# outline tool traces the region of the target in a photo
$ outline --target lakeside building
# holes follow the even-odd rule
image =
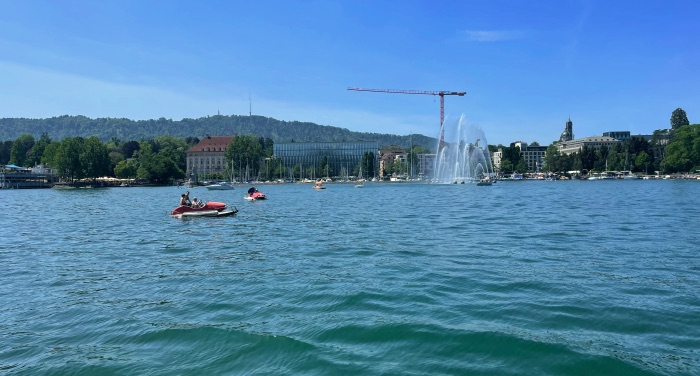
[[[530,146],[526,143],[521,141],[517,141],[513,144],[520,149],[520,154],[525,162],[527,166],[528,171],[538,172],[544,165],[546,151],[548,147],[546,146]],[[571,123],[570,119],[568,123]]]
[[[494,169],[496,172],[500,172],[500,168],[503,155],[503,153],[502,148],[498,148],[498,150],[492,153],[491,158],[493,165]]]
[[[616,131],[606,132],[601,136],[596,136],[586,137],[578,139],[574,138],[573,127],[573,123],[569,117],[565,125],[565,128],[561,135],[558,143],[556,144],[560,153],[563,154],[568,155],[579,152],[585,147],[595,149],[599,149],[604,146],[610,148],[621,142],[630,138],[630,131]]]
[[[379,151],[379,175],[381,178],[390,177],[384,173],[390,170],[393,163],[398,162],[405,166],[409,161],[409,154],[404,148],[394,145],[382,147]],[[422,179],[432,177],[434,172],[436,156],[437,155],[428,153],[426,154],[416,154],[417,161],[412,170],[409,166],[407,173],[412,178],[418,177]]]
[[[194,181],[198,181],[200,178],[204,178],[213,174],[219,174],[223,173],[227,165],[225,158],[225,152],[235,136],[213,136],[205,135],[205,137],[196,145],[186,151],[186,176]]]
[[[41,165],[31,168],[26,168],[14,165],[0,165],[0,189],[15,189],[38,188],[50,188],[58,182],[58,176],[53,172],[51,168]]]
[[[631,132],[629,131],[608,131],[610,132],[605,132],[603,133],[603,137],[608,137],[616,139],[623,142],[631,138]]]
[[[424,178],[432,178],[434,175],[434,171],[436,159],[436,154],[418,154],[418,169],[419,177]]]
[[[611,148],[620,143],[620,140],[607,136],[592,136],[573,140],[567,142],[559,142],[557,145],[561,154],[569,155],[575,153],[581,152],[584,146],[590,148],[597,150],[604,146]]]
[[[291,168],[298,165],[305,169],[309,166],[314,166],[320,173],[320,163],[325,156],[331,174],[338,174],[342,171],[352,171],[357,165],[361,164],[366,153],[372,153],[374,159],[373,163],[376,168],[377,164],[378,148],[378,141],[358,141],[356,142],[303,142],[275,143],[273,146],[273,155],[275,159],[280,159],[284,168]]]
[[[379,151],[379,174],[380,178],[386,178],[385,172],[389,171],[394,163],[398,161],[403,164],[407,162],[408,158],[408,154],[404,148],[394,145],[382,147]]]
[[[519,148],[520,154],[525,162],[527,167],[527,171],[537,172],[543,168],[545,163],[545,156],[548,146],[530,146],[526,143],[521,141],[516,141],[510,145]],[[491,158],[495,170],[500,170],[500,166],[503,156],[503,151],[501,147],[498,150],[492,153]]]
[[[565,129],[560,138],[559,142],[556,144],[561,154],[568,155],[579,152],[585,147],[597,150],[604,146],[608,148],[612,148],[621,143],[634,138],[639,138],[648,142],[652,139],[652,135],[631,135],[631,131],[611,131],[605,132],[600,136],[593,136],[577,139],[573,138],[573,127],[570,118],[566,124]],[[657,146],[651,148],[655,158],[659,158],[663,156],[665,145],[667,140],[661,140]]]

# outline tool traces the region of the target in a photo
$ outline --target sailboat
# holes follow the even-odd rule
[[[364,181],[362,173],[362,169],[360,166],[359,174],[359,178],[357,181],[355,185],[355,188],[364,188]]]

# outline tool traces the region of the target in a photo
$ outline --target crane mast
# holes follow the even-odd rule
[[[464,96],[467,92],[447,91],[438,91],[416,90],[408,90],[386,89],[372,89],[358,88],[348,88],[347,90],[357,91],[374,92],[388,93],[405,94],[428,95],[435,95],[440,97],[440,126],[442,127],[444,120],[444,96],[449,95]],[[442,149],[444,142],[444,130],[440,136],[440,143],[439,148]]]

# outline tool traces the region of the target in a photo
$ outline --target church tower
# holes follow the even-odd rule
[[[573,124],[569,117],[568,121],[566,122],[565,129],[562,133],[560,137],[560,142],[564,142],[573,140],[574,136],[573,135]]]

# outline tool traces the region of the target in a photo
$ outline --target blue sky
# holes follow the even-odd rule
[[[696,20],[700,5],[696,0],[644,1],[507,1],[495,0],[473,1],[231,1],[67,0],[33,1],[0,0],[0,117],[46,118],[65,114],[138,119],[165,118],[176,120],[220,114],[247,115],[252,102],[252,114],[342,127],[355,131],[401,134],[419,133],[437,138],[439,131],[439,98],[435,96],[356,92],[347,87],[386,89],[466,91],[465,97],[445,97],[446,126],[450,127],[464,113],[467,125],[481,128],[490,144],[508,144],[517,140],[547,145],[559,138],[570,115],[576,137],[599,135],[607,131],[628,130],[635,134],[651,134],[655,129],[668,128],[672,110],[683,107],[692,123],[700,122],[700,24]]]

